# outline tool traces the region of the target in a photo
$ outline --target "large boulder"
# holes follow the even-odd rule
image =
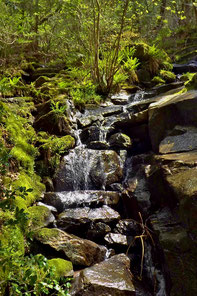
[[[164,154],[168,153],[179,152],[195,150],[197,149],[197,139],[196,135],[197,133],[197,129],[196,127],[188,126],[175,126],[161,142],[160,141],[159,148],[159,153]]]
[[[106,253],[106,248],[88,240],[82,239],[76,236],[67,233],[59,229],[55,228],[51,229],[47,228],[43,228],[36,231],[34,236],[36,240],[47,246],[52,248],[52,249],[65,257],[65,259],[68,259],[75,265],[89,266],[98,262],[104,260]]]
[[[174,95],[165,96],[157,102],[153,103],[149,106],[149,131],[152,147],[155,152],[159,152],[159,150],[166,152],[174,151],[172,152],[180,151],[182,146],[178,144],[180,138],[178,135],[186,133],[186,134],[182,140],[183,146],[182,151],[184,151],[186,144],[190,145],[188,140],[191,140],[191,136],[192,130],[188,131],[188,128],[184,130],[176,129],[176,126],[188,127],[190,126],[197,127],[197,119],[196,115],[197,109],[197,91],[192,91],[187,93],[179,95],[176,94]],[[175,135],[172,139],[168,137]],[[193,140],[192,144],[197,145]],[[167,137],[169,138],[165,141],[164,139]],[[168,140],[170,145],[168,147]],[[159,146],[161,142],[161,148]]]
[[[158,234],[161,245],[164,251],[165,256],[169,269],[172,282],[172,290],[170,295],[174,296],[183,295],[195,295],[197,290],[196,279],[196,263],[197,253],[196,249],[197,241],[197,164],[197,151],[186,153],[174,153],[155,157],[156,163],[149,172],[150,184],[158,184],[150,186],[152,199],[155,206],[159,208],[166,207],[156,213],[151,219],[153,228]]]
[[[183,227],[181,222],[175,213],[171,212],[167,207],[156,213],[150,217],[153,229],[158,235],[161,246],[164,252],[165,258],[170,274],[172,285],[170,293],[171,296],[175,296],[184,295],[192,296],[196,294],[197,289],[196,276],[196,260],[197,256],[196,245],[187,230]]]
[[[93,266],[85,269],[80,272],[78,276],[74,279],[74,283],[72,285],[71,295],[74,296],[120,296],[129,296],[136,295],[132,275],[129,270],[130,265],[130,261],[128,257],[122,253],[118,255],[114,256],[107,260]]]

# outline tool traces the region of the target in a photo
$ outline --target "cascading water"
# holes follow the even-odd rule
[[[102,118],[95,122],[91,125],[99,128],[99,136],[98,141],[102,142],[106,142],[109,148],[101,150],[90,149],[81,143],[80,134],[80,129],[76,130],[75,135],[77,145],[74,149],[70,151],[68,155],[64,156],[59,169],[56,174],[55,179],[56,200],[53,205],[59,200],[59,210],[68,212],[69,209],[75,209],[77,214],[77,208],[81,209],[84,206],[85,211],[90,213],[94,209],[102,205],[102,212],[101,219],[96,227],[102,228],[107,221],[113,221],[112,225],[113,227],[117,218],[113,218],[114,213],[109,211],[108,205],[113,205],[118,204],[119,197],[119,193],[112,191],[112,188],[123,188],[124,191],[130,190],[130,199],[134,198],[131,193],[139,183],[143,185],[143,193],[142,200],[145,195],[145,203],[142,202],[140,206],[144,207],[144,212],[148,213],[150,206],[150,197],[146,185],[142,179],[138,181],[134,182],[135,173],[133,170],[133,158],[131,150],[128,157],[125,148],[118,149],[111,147],[107,142],[110,134],[117,132],[114,126],[114,122],[118,121],[121,116],[129,115],[131,111],[127,109],[128,105],[124,105],[121,113],[104,116],[96,111],[97,118]],[[161,296],[167,296],[165,278],[160,269],[155,267],[155,263],[152,256],[152,249],[151,244],[146,241],[145,246],[143,273],[150,282],[153,289],[156,282],[156,287],[154,292],[143,292],[143,288],[136,289],[136,296],[144,296],[148,295]],[[119,99],[126,99],[131,109],[131,104],[135,105],[139,101],[143,100],[145,92],[139,91],[132,99],[132,104],[130,94],[126,98],[125,93]],[[91,224],[85,228],[84,236],[91,233],[87,228],[91,226],[95,226],[95,222],[91,222]],[[88,111],[85,115],[88,124],[86,128],[89,128],[91,121],[88,117]],[[88,223],[90,217],[84,219],[82,224]],[[122,210],[119,205],[118,209],[120,214]],[[104,245],[104,234],[101,240]],[[134,254],[130,254],[132,258],[135,255],[135,250]],[[90,116],[95,120],[94,114]],[[107,254],[112,254],[108,249]],[[116,232],[116,228],[110,230]],[[81,216],[82,211],[78,211]],[[117,217],[117,211],[115,216]]]

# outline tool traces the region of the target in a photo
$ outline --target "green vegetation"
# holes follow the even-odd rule
[[[74,107],[83,112],[88,104],[99,105],[108,99],[108,95],[118,91],[122,88],[133,89],[173,82],[176,76],[172,73],[172,61],[184,61],[196,55],[197,34],[196,30],[197,10],[196,1],[146,0],[139,1],[119,0],[77,0],[71,1],[49,0],[0,0],[0,150],[0,284],[0,296],[9,295],[68,295],[69,284],[64,278],[72,268],[71,263],[56,258],[49,261],[41,255],[32,256],[29,252],[31,232],[38,229],[44,238],[56,234],[56,229],[43,229],[49,214],[48,209],[36,206],[36,201],[40,200],[45,189],[43,180],[52,176],[60,162],[63,155],[67,154],[75,145],[70,117],[70,112]],[[181,76],[185,83],[185,91],[196,88],[197,83],[196,74],[187,74]]]

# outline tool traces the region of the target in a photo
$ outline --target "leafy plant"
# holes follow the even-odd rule
[[[9,164],[9,160],[11,156],[9,152],[9,149],[6,148],[4,144],[0,141],[0,176],[5,175],[8,170]]]
[[[154,74],[158,73],[159,69],[164,68],[168,70],[169,68],[170,70],[172,66],[170,62],[170,58],[168,56],[165,52],[165,51],[159,48],[154,45],[153,45],[149,47],[148,52],[149,59],[148,62],[149,71],[153,74]]]
[[[0,191],[0,195],[1,199],[0,204],[0,208],[4,211],[8,210],[14,214],[12,218],[11,218],[6,221],[6,225],[19,225],[20,228],[24,230],[27,225],[28,218],[28,214],[23,210],[25,209],[20,209],[16,206],[15,202],[16,196],[19,196],[24,199],[29,195],[27,194],[33,191],[32,188],[26,189],[26,187],[20,187],[15,191],[5,188],[1,188]]]
[[[56,116],[60,117],[64,115],[67,108],[67,105],[66,104],[62,105],[61,102],[57,101],[51,100],[51,108],[53,112]]]
[[[0,91],[3,96],[4,96],[9,92],[15,89],[17,85],[21,78],[22,77],[12,77],[14,78],[3,77],[0,81]]]
[[[71,285],[70,283],[70,279],[62,278],[58,279],[56,276],[54,267],[49,266],[48,261],[45,257],[39,254],[34,256],[30,254],[30,257],[14,257],[11,262],[7,261],[7,257],[10,256],[0,247],[0,252],[2,260],[1,261],[1,265],[4,271],[8,270],[7,271],[7,278],[4,282],[4,284],[9,291],[9,296],[23,296],[21,295],[29,296],[34,295],[39,296],[43,295],[47,295],[70,296],[68,291]]]

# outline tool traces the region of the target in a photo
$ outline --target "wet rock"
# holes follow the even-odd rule
[[[98,148],[98,146],[102,146],[103,145],[106,150],[107,145],[106,140],[106,139],[108,136],[110,134],[115,132],[113,126],[112,128],[109,123],[109,127],[104,125],[105,121],[101,124],[103,125],[93,126],[89,127],[84,129],[83,130],[80,135],[81,140],[84,145],[85,143],[88,147],[91,146],[95,145],[97,150]],[[91,147],[89,148],[93,149],[95,148]],[[100,148],[101,150],[103,149],[101,148]]]
[[[100,246],[93,242],[88,240],[82,239],[76,236],[67,233],[61,230],[56,228],[51,229],[45,228],[35,231],[35,238],[43,244],[48,246],[64,255],[65,258],[68,259],[75,265],[89,266],[98,262],[104,260],[106,252],[106,247]]]
[[[137,233],[139,233],[140,228],[136,221],[129,219],[122,219],[124,220],[120,220],[116,225],[116,228],[115,226],[114,232],[119,233],[124,235],[128,235],[133,236],[137,235]]]
[[[80,135],[80,136],[82,143],[87,144],[91,142],[92,141],[99,141],[100,139],[100,128],[97,126],[91,126],[91,127],[83,129],[83,130]]]
[[[128,112],[137,113],[143,111],[147,109],[149,105],[157,100],[157,98],[153,97],[155,98],[145,99],[141,100],[143,101],[132,102],[126,106],[126,110],[130,111]]]
[[[121,181],[123,174],[123,169],[122,171],[123,164],[121,159],[115,151],[111,150],[95,150],[85,149],[82,147],[78,147],[70,151],[68,155],[64,157],[56,174],[54,182],[56,191],[65,191],[93,189],[103,189],[107,186],[115,182]]]
[[[106,242],[110,245],[117,245],[126,246],[131,242],[132,238],[122,234],[116,233],[108,233],[104,238]]]
[[[52,193],[54,192],[49,192],[45,193],[44,198],[43,200],[46,204],[51,205],[58,209],[59,212],[62,212],[64,209],[69,208],[73,208],[82,206],[86,205],[87,206],[94,206],[100,204],[110,205],[114,205],[118,204],[120,196],[118,192],[112,191],[95,191],[87,190],[85,191],[66,191],[58,192]]]
[[[102,222],[94,223],[95,222],[91,223],[89,227],[88,226],[88,230],[86,236],[88,239],[96,241],[103,239],[104,236],[111,231],[111,230],[110,226]]]
[[[167,92],[174,89],[181,87],[183,84],[183,82],[179,81],[175,82],[167,84],[166,84],[159,86],[153,88],[153,90],[155,93],[155,95],[159,95]]]
[[[100,208],[91,209],[87,207],[71,209],[66,210],[58,216],[57,224],[59,228],[63,229],[68,231],[72,226],[72,225],[79,226],[85,224],[87,224],[93,222],[97,222],[110,223],[116,221],[120,219],[120,217],[119,213],[107,206],[102,206],[104,207]]]
[[[112,96],[111,99],[112,103],[116,105],[126,105],[128,102],[130,94],[126,91],[122,90],[124,91],[122,91],[119,93]]]
[[[130,148],[132,144],[130,137],[122,133],[117,133],[113,135],[112,135],[109,140],[109,143],[111,147],[115,147],[125,149]]]
[[[95,110],[95,108],[91,110],[87,110],[87,112],[91,115],[97,115],[99,114],[103,116],[104,117],[106,117],[121,113],[123,110],[122,106],[115,106],[111,105],[113,106],[103,107],[97,107]]]
[[[122,184],[118,183],[114,183],[109,186],[109,190],[114,190],[112,191],[120,192],[120,194],[123,190],[123,188]]]
[[[197,187],[196,152],[191,152],[187,153],[176,153],[159,156],[156,156],[157,164],[157,173],[157,178],[153,181],[158,183],[155,189],[154,195],[160,196],[159,200],[160,206],[158,207],[167,206],[172,209],[167,211],[166,209],[157,213],[155,218],[153,215],[152,222],[153,228],[157,231],[161,245],[162,245],[169,268],[172,281],[172,290],[170,295],[178,295],[178,291],[183,291],[182,295],[193,295],[197,289],[194,278],[194,270],[196,270],[196,262],[197,253],[195,248],[197,241],[197,202],[196,195]],[[163,190],[165,190],[165,196],[160,195],[160,186],[161,180],[163,183]],[[184,278],[184,283],[185,284],[179,279]]]
[[[140,212],[146,215],[148,215],[150,211],[151,205],[149,186],[145,171],[146,171],[146,155],[141,155],[139,156],[131,157],[127,159],[127,161],[125,165],[127,168],[127,173],[126,177],[124,181],[124,185],[125,189],[123,197],[125,204],[126,211],[128,212],[127,216],[129,217],[133,217],[131,215],[132,212],[134,216],[134,214]],[[130,212],[130,216],[129,216],[129,212]],[[137,219],[140,217],[136,217]]]
[[[125,131],[128,127],[135,126],[141,124],[147,123],[148,121],[148,110],[145,110],[138,113],[133,114],[133,113],[126,114],[122,114],[119,116],[117,116],[113,123],[113,126],[116,128],[120,128],[124,130],[125,128]]]
[[[86,146],[90,149],[96,149],[100,150],[105,149],[109,149],[110,147],[108,143],[104,141],[93,141],[91,142]]]
[[[78,123],[79,127],[83,128],[87,127],[96,122],[100,122],[104,120],[104,117],[102,115],[98,114],[99,115],[92,115],[86,116],[79,118],[78,119]]]
[[[149,132],[151,140],[153,150],[158,153],[159,149],[159,145],[164,138],[169,134],[169,132],[173,130],[175,126],[180,125],[197,127],[197,120],[196,116],[197,106],[197,91],[192,91],[185,94],[179,95],[176,94],[164,97],[159,101],[154,103],[149,106]]]
[[[104,295],[113,296],[128,296],[135,295],[135,288],[133,282],[132,276],[129,270],[130,261],[126,255],[121,254],[112,257],[109,259],[93,266],[89,268],[82,270],[78,276],[76,277],[72,286],[71,295],[74,296],[106,296]]]
[[[132,147],[133,149],[133,151],[135,151],[138,153],[144,153],[151,150],[151,144],[149,135],[149,131],[148,124],[143,124],[135,127],[128,127],[127,131],[127,135],[132,139],[133,143]]]

